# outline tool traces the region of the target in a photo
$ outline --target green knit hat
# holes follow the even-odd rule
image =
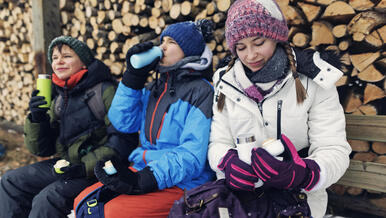
[[[87,66],[89,66],[94,60],[94,56],[92,52],[88,46],[84,43],[77,39],[73,38],[69,36],[59,36],[52,40],[52,41],[49,46],[48,51],[48,59],[51,65],[52,63],[52,57],[53,49],[56,45],[60,44],[64,44],[68,45],[71,49],[73,49],[75,53],[79,56],[80,60]]]

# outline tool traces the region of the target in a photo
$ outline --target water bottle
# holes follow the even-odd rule
[[[284,151],[284,147],[280,140],[279,139],[275,139],[269,138],[262,143],[262,147],[269,153],[277,159],[281,161],[283,160],[283,157],[278,156],[281,155]]]
[[[132,55],[130,58],[130,62],[132,66],[136,69],[142,68],[143,67],[149,64],[153,61],[158,57],[162,58],[163,55],[162,50],[161,48],[157,46],[153,46],[152,48],[146,51],[136,54]]]
[[[237,150],[240,161],[241,160],[249,165],[251,164],[251,153],[252,149],[258,147],[255,137],[253,134],[242,134],[237,136]],[[260,179],[254,184],[255,188],[261,187],[264,184],[262,180]]]
[[[40,74],[38,75],[37,84],[37,88],[39,91],[38,96],[42,96],[45,97],[45,102],[46,100],[47,104],[41,105],[38,107],[45,108],[49,108],[51,104],[51,75],[47,74]]]

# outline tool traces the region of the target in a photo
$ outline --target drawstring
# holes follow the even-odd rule
[[[158,87],[159,89],[158,84],[159,71],[157,69],[156,73],[156,77],[155,80],[156,78],[155,85],[155,90],[153,94],[154,97],[157,97],[158,95]]]
[[[175,81],[175,77],[174,73],[171,73],[171,79],[169,93],[172,97],[175,93],[175,89],[174,85]]]

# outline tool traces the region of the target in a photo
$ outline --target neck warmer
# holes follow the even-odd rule
[[[245,95],[257,102],[261,102],[265,96],[272,92],[273,88],[281,83],[286,76],[288,72],[288,60],[284,48],[278,45],[275,52],[271,58],[263,67],[263,68],[255,72],[253,72],[247,67],[240,62],[243,67],[244,71],[240,70],[236,70],[234,75],[235,79],[239,86],[243,91]]]
[[[288,71],[288,59],[283,47],[278,44],[276,49],[273,55],[263,67],[259,70],[255,72],[252,72],[249,68],[244,65],[243,65],[245,72],[245,73],[249,80],[253,83],[264,83],[271,82],[280,78],[281,78],[285,77]]]
[[[66,85],[69,90],[73,88],[82,78],[86,72],[88,72],[87,68],[76,73],[71,75],[67,80],[62,80],[58,78],[56,74],[53,74],[52,77],[53,83],[61,87],[63,87]]]

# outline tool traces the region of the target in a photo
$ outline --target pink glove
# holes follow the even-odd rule
[[[220,164],[217,166],[220,170],[225,171],[225,181],[228,186],[232,189],[238,191],[254,191],[254,183],[258,181],[258,177],[254,173],[252,167],[239,159],[237,151],[231,148],[226,154]]]
[[[313,160],[300,158],[292,142],[283,134],[281,136],[281,141],[285,149],[284,161],[280,161],[278,160],[262,148],[255,148],[252,152],[252,167],[257,176],[262,179],[265,185],[281,189],[291,189],[302,188],[309,192],[318,183],[320,174],[320,169],[317,163]]]

